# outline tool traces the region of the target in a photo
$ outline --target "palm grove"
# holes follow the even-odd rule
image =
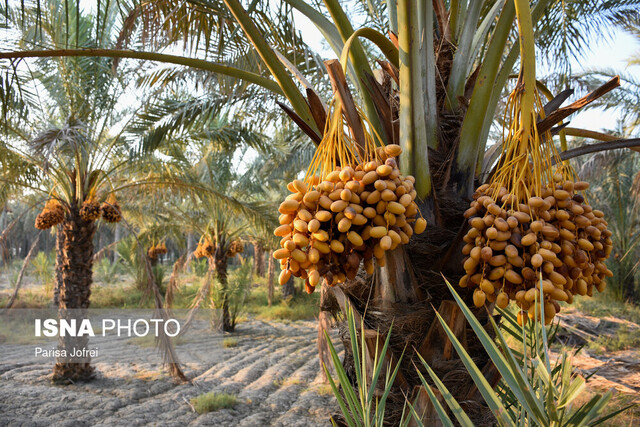
[[[3,11],[7,28],[16,33],[15,44],[3,47],[3,182],[7,183],[3,198],[26,193],[52,211],[62,208],[59,229],[61,307],[89,307],[94,221],[81,216],[82,208],[94,203],[127,211],[127,206],[115,204],[119,191],[170,191],[176,196],[162,205],[172,222],[202,238],[212,271],[225,284],[227,255],[233,242],[243,236],[274,244],[268,232],[287,181],[306,169],[314,149],[334,124],[326,103],[336,92],[340,116],[356,143],[362,143],[363,131],[377,134],[380,142],[401,146],[400,168],[403,174],[414,176],[416,202],[429,224],[428,231],[391,250],[370,276],[362,273],[338,287],[322,286],[321,311],[336,314],[351,306],[374,332],[371,346],[392,329],[390,365],[407,348],[415,348],[440,375],[461,367],[432,326],[436,308],[446,311],[451,299],[441,274],[456,280],[462,276],[463,215],[475,189],[489,177],[500,151],[491,129],[503,116],[505,94],[516,82],[512,74],[525,66],[524,49],[534,48],[531,40],[521,47],[517,31],[522,13],[513,1],[355,2],[351,17],[337,0],[312,5],[299,1],[241,3],[236,0],[184,2],[166,1],[145,3],[105,2],[85,13],[76,2],[40,2]],[[530,25],[539,54],[555,60],[550,94],[572,84],[568,58],[586,49],[587,33],[606,33],[611,27],[637,21],[637,4],[632,1],[571,3],[541,0],[531,4]],[[304,43],[291,16],[294,10],[313,22],[341,63],[324,63]],[[564,151],[568,135],[610,140],[614,138],[570,128],[554,128],[570,114],[557,108],[567,95],[548,104],[547,115],[560,110],[554,121],[539,122],[547,131],[560,132]],[[412,390],[413,356],[402,358],[397,390]],[[456,386],[456,397],[475,396],[474,383],[468,378]],[[145,89],[139,103],[121,98],[137,87]],[[625,287],[633,295],[631,268],[623,263]],[[624,257],[637,246],[637,234],[625,238]],[[237,159],[249,147],[263,157],[257,160]],[[491,371],[489,358],[480,350],[478,364]],[[466,408],[481,420],[482,406]],[[287,136],[266,137],[283,129],[289,129]],[[486,310],[476,310],[477,318],[487,320]],[[466,323],[457,330],[460,337],[468,333]],[[355,363],[347,350],[344,366]],[[469,338],[468,347],[480,349],[479,343]],[[82,371],[61,375],[82,378]],[[445,384],[457,383],[457,377],[445,378]],[[362,23],[363,29],[354,32],[354,22]],[[473,291],[463,295],[471,303]]]

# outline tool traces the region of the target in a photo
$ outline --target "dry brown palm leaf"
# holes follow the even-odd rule
[[[611,142],[620,140],[621,139],[617,136],[595,131],[589,130],[570,127],[565,127],[564,130],[567,136],[571,136],[589,138],[600,141],[607,142]],[[629,146],[630,149],[635,151],[640,152],[640,147],[634,146]]]
[[[339,61],[334,59],[325,61],[325,65],[332,84],[333,90],[337,98],[340,102],[344,116],[351,131],[356,144],[362,148],[366,145],[365,141],[364,130],[352,95],[347,83],[345,74]]]
[[[210,268],[203,283],[191,305],[191,308],[188,314],[185,322],[181,329],[181,334],[184,334],[188,330],[195,315],[200,307],[202,302],[206,300],[210,292],[211,285],[213,281],[213,273],[212,268]]]
[[[94,263],[98,261],[103,257],[104,257],[106,253],[114,248],[120,241],[121,240],[117,240],[104,247],[94,254],[93,259]]]
[[[28,253],[24,260],[15,283],[15,288],[13,293],[3,310],[7,310],[11,308],[17,297],[19,290],[21,286],[22,280],[27,267],[33,256],[36,248],[39,242],[42,231],[40,231],[37,236],[30,248]]]
[[[152,267],[150,261],[144,252],[144,248],[133,229],[127,221],[122,219],[125,226],[133,236],[137,243],[140,256],[144,263],[147,278],[146,283],[146,292],[153,293],[155,306],[154,318],[162,318],[165,324],[169,318],[168,312],[163,306],[162,296],[156,283]],[[177,356],[174,345],[170,337],[166,333],[165,328],[158,328],[159,335],[156,338],[156,344],[162,353],[164,365],[168,367],[169,372],[171,376],[178,380],[186,382],[190,380],[184,374],[180,365],[180,362]]]
[[[293,120],[306,135],[310,137],[313,142],[317,145],[319,145],[322,139],[321,136],[316,133],[301,117],[285,104],[277,101],[278,106]]]
[[[326,124],[327,114],[327,107],[317,93],[311,88],[306,88],[307,99],[312,115],[316,124],[321,131],[325,131],[324,130]]]
[[[367,81],[363,82],[363,86],[367,89],[374,103],[381,124],[387,140],[389,143],[398,144],[394,137],[393,117],[391,104],[387,95],[385,95],[383,86],[377,81],[375,77],[371,75],[367,75]]]
[[[566,107],[558,108],[548,113],[545,106],[545,111],[546,117],[537,123],[538,132],[541,134],[551,129],[552,127],[566,118],[617,87],[620,86],[620,80],[619,76],[616,76],[603,85]]]
[[[165,305],[168,310],[172,309],[172,305],[175,291],[178,289],[179,284],[178,279],[179,273],[184,267],[187,258],[187,254],[182,254],[175,262],[173,266],[172,272],[165,294]]]

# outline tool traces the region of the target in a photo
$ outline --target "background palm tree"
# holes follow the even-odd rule
[[[125,156],[127,149],[121,130],[131,118],[133,106],[119,104],[127,89],[136,68],[122,68],[119,75],[112,73],[112,60],[101,58],[59,58],[54,61],[40,60],[30,64],[12,64],[2,69],[8,80],[15,82],[10,88],[21,96],[20,109],[8,111],[5,103],[2,125],[5,130],[2,146],[2,158],[11,162],[2,165],[3,182],[11,182],[56,202],[64,214],[57,235],[57,263],[60,316],[72,316],[74,310],[86,311],[90,303],[96,212],[90,218],[82,213],[83,207],[90,203],[100,217],[100,202],[104,202],[102,212],[113,211],[117,217],[121,215],[112,195],[118,190],[119,176],[136,165]],[[67,11],[64,2],[50,2],[44,9],[4,10],[13,30],[18,31],[19,37],[13,40],[16,44],[65,46],[72,40],[81,45],[113,46],[113,30],[118,14],[114,7],[103,10],[101,31],[96,35],[92,26],[94,17]],[[79,363],[72,363],[65,359],[58,359],[54,371],[54,380],[73,381],[88,379],[94,374],[88,358]],[[85,347],[88,340],[67,338],[58,344],[68,351],[75,347]]]
[[[235,320],[230,316],[227,295],[228,258],[235,252],[231,248],[244,238],[249,238],[251,230],[268,230],[276,223],[270,205],[264,202],[260,198],[261,188],[254,180],[246,177],[245,166],[242,162],[234,164],[234,158],[246,151],[248,146],[259,147],[262,136],[244,127],[241,122],[217,117],[212,121],[204,121],[209,129],[206,136],[192,128],[186,131],[188,145],[183,145],[181,149],[176,149],[174,138],[158,146],[170,156],[164,178],[181,197],[170,199],[168,209],[173,222],[181,225],[181,229],[199,236],[202,244],[207,240],[213,244],[213,250],[207,254],[210,274],[214,275],[221,288],[221,301],[215,301],[215,306],[223,311],[223,330],[231,332],[235,329]],[[209,294],[210,283],[206,280],[199,295]]]
[[[613,233],[612,239],[614,243],[614,247],[611,258],[608,264],[614,275],[608,282],[615,296],[620,299],[636,302],[640,301],[637,289],[637,279],[640,251],[640,159],[621,150],[594,154],[582,165],[581,176],[597,183],[589,192],[594,204],[600,206],[610,220],[610,228]]]

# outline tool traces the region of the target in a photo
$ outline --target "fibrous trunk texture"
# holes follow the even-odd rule
[[[62,231],[62,226],[58,225],[56,228],[56,255],[55,274],[55,278],[53,294],[53,307],[57,308],[59,305],[59,299],[60,289],[62,281],[62,267],[63,261],[64,239],[64,234]]]
[[[230,316],[228,294],[227,259],[226,252],[223,253],[219,246],[216,250],[214,258],[215,270],[217,279],[221,287],[222,303],[222,309],[223,331],[228,332],[233,332],[235,326]]]
[[[265,259],[264,261],[265,251],[263,245],[260,243],[254,243],[254,263],[253,270],[255,274],[259,277],[265,277]]]
[[[283,300],[286,300],[295,296],[296,290],[294,281],[293,276],[281,287],[282,296]]]
[[[89,306],[92,280],[93,238],[96,228],[94,222],[86,222],[80,217],[77,207],[72,206],[66,216],[61,228],[63,237],[61,271],[62,279],[60,284],[59,307],[59,320],[75,321],[78,325],[86,316]],[[59,338],[58,348],[65,351],[66,357],[57,357],[53,372],[53,380],[57,382],[75,382],[91,379],[93,375],[93,368],[90,364],[90,356],[83,354],[80,358],[71,356],[88,350],[88,338],[84,336],[75,337],[67,335]]]

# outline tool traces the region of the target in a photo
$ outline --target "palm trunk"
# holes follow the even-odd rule
[[[269,254],[268,273],[267,277],[268,295],[268,306],[272,306],[274,295],[274,290],[275,268],[275,262],[273,256],[273,251],[270,251]]]
[[[95,223],[82,221],[77,207],[72,206],[60,228],[64,239],[62,246],[61,278],[59,301],[59,319],[75,320],[78,325],[86,316],[90,303],[90,298],[92,279],[93,239],[96,228]],[[90,364],[90,357],[83,354],[81,357],[70,357],[76,352],[88,349],[88,338],[83,336],[73,337],[67,335],[59,338],[58,349],[66,351],[66,357],[62,356],[57,358],[53,371],[53,380],[57,382],[73,382],[87,380],[93,378],[93,368]]]
[[[221,249],[223,245],[219,245],[216,249],[214,256],[215,272],[216,270],[216,277],[221,287],[222,301],[223,331],[228,332],[233,332],[235,325],[231,318],[229,310],[229,304],[227,292],[228,290],[228,280],[227,275],[228,259],[226,255],[226,251],[223,252]]]
[[[188,233],[187,238],[187,259],[191,259],[189,258],[194,249],[195,240],[192,233]],[[190,274],[192,271],[191,266],[191,262],[188,262],[185,267],[187,273]]]
[[[296,292],[294,279],[292,275],[289,280],[282,286],[282,298],[285,300],[289,299],[294,297]]]
[[[265,277],[265,251],[263,245],[259,243],[255,245],[254,263],[255,267],[254,273],[259,277]]]
[[[62,226],[56,226],[56,254],[55,275],[55,279],[53,295],[53,306],[57,308],[59,305],[59,301],[60,289],[62,281],[63,249],[64,251],[64,234],[62,231]]]
[[[154,267],[158,264],[158,257],[152,258],[147,255],[147,257],[151,266]]]
[[[116,263],[118,260],[117,242],[121,239],[121,227],[119,223],[116,223],[115,227],[114,236],[114,246],[112,256],[112,263]]]
[[[8,262],[9,256],[9,251],[4,241],[0,237],[0,265],[4,265]],[[0,236],[5,232],[7,219],[6,208],[3,208],[0,214]]]

